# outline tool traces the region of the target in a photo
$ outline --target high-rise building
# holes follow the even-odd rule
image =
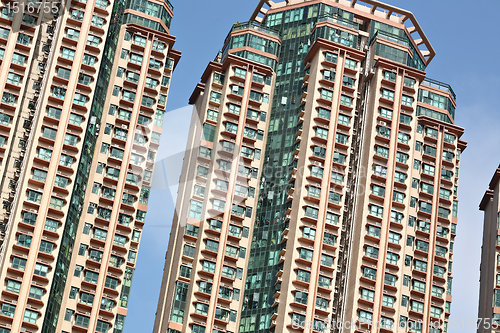
[[[154,332],[168,333],[203,332],[326,332],[346,325],[349,332],[395,331],[403,327],[413,332],[447,332],[447,320],[450,316],[453,251],[458,204],[457,191],[460,155],[467,145],[460,138],[464,130],[455,125],[456,96],[449,85],[426,78],[425,69],[436,53],[412,13],[377,1],[318,0],[313,1],[293,0],[277,3],[261,0],[248,22],[234,24],[218,57],[208,65],[190,100],[195,105],[167,255]]]
[[[0,160],[2,207],[0,214],[2,230],[2,244],[0,256],[0,332],[122,332],[133,273],[147,207],[151,178],[172,71],[180,57],[180,53],[172,48],[175,39],[169,32],[174,7],[166,0],[116,0],[74,0],[61,2],[6,2],[2,4],[0,22],[0,95]]]
[[[484,324],[478,326],[478,333],[495,332],[500,331],[500,276],[499,268],[500,264],[500,256],[499,252],[500,242],[500,204],[499,200],[500,190],[500,165],[496,170],[489,185],[489,187],[482,199],[479,206],[480,210],[484,212],[484,221],[482,251],[480,271],[480,285],[478,318],[483,318]]]

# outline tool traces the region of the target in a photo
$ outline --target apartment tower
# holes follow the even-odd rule
[[[0,22],[0,82],[2,98],[0,106],[0,160],[2,207],[0,214],[2,230],[0,285],[0,332],[122,332],[127,309],[127,303],[148,201],[151,178],[172,71],[181,54],[172,48],[176,38],[168,34],[174,8],[168,1],[142,0],[121,1],[91,0],[83,1],[73,0],[61,2],[2,3]]]
[[[455,125],[456,96],[449,85],[427,78],[425,70],[436,53],[412,13],[377,1],[292,0],[278,3],[262,0],[247,22],[233,25],[220,55],[207,68],[189,101],[195,106],[169,245],[154,331],[164,333],[207,332],[324,332],[333,331],[366,332],[408,330],[414,332],[447,332],[447,320],[450,314],[453,252],[458,206],[457,191],[460,155],[467,145],[460,138],[464,130]]]
[[[479,301],[478,318],[484,318],[484,324],[478,327],[478,333],[488,332],[496,332],[500,331],[500,274],[499,270],[500,262],[500,235],[499,231],[500,227],[500,204],[499,200],[500,188],[500,167],[496,169],[489,186],[489,188],[482,199],[479,207],[484,214],[483,240],[480,273],[480,297]]]

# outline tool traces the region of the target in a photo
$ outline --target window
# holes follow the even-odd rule
[[[58,130],[47,127],[44,127],[43,130],[42,135],[43,137],[51,140],[55,140],[57,133],[57,131]]]
[[[208,304],[202,303],[196,303],[195,310],[196,313],[201,314],[206,316],[208,314],[208,310],[209,308]],[[182,324],[182,321],[181,322]]]
[[[307,304],[308,294],[304,292],[296,291],[294,296],[294,300],[297,304],[298,303],[306,305]]]
[[[6,316],[10,317],[14,317],[15,309],[16,311],[16,306],[8,303],[2,303],[1,309],[1,313]]]
[[[244,129],[244,137],[250,138],[251,139],[255,139],[257,131],[253,129],[246,127]]]
[[[132,102],[136,101],[135,100],[136,94],[134,92],[126,90],[123,90],[123,94],[122,98],[125,100]]]
[[[371,226],[373,225],[368,225],[367,227],[367,231],[368,235],[378,238],[380,238],[380,234],[381,230],[379,227]]]
[[[228,234],[233,235],[231,236],[239,237],[241,236],[242,228],[239,227],[234,225],[230,224],[228,230]]]
[[[410,116],[403,114],[401,114],[400,117],[400,123],[401,123],[405,124],[410,125],[411,121],[412,118]]]
[[[118,280],[114,278],[107,276],[105,282],[105,286],[106,288],[110,288],[116,290],[118,284]]]
[[[341,95],[340,102],[340,104],[350,107],[352,105],[352,101],[353,101],[352,97],[347,96],[345,95]]]
[[[398,223],[401,223],[403,218],[403,214],[399,212],[395,211],[391,211],[391,221]]]
[[[215,263],[207,260],[204,260],[203,263],[203,270],[209,272],[213,273],[215,270]]]
[[[443,179],[450,180],[450,182],[453,176],[453,172],[451,170],[443,169],[441,171],[441,178]]]
[[[413,97],[408,96],[404,95],[402,95],[402,102],[401,100],[402,105],[410,106],[411,107],[413,103]]]
[[[318,178],[322,178],[323,176],[323,168],[316,166],[312,166],[311,169],[311,176],[317,177]]]
[[[216,102],[216,103],[220,103],[221,99],[221,94],[216,92],[213,92],[213,90],[210,94],[210,100]]]
[[[360,310],[359,313],[359,318],[360,322],[367,323],[371,323],[372,321],[372,317],[373,317],[372,313],[364,311],[365,310]]]
[[[32,237],[24,234],[18,234],[17,241],[17,245],[30,248]]]
[[[395,180],[396,182],[405,183],[406,179],[406,174],[401,172],[396,171],[395,174]]]
[[[43,296],[44,290],[41,288],[34,286],[30,286],[29,297],[36,299],[41,300],[42,296]]]
[[[108,331],[109,327],[109,323],[99,320],[97,320],[96,327],[96,332],[100,332],[104,333]],[[103,302],[105,299],[106,298],[103,298]],[[102,308],[102,305],[101,306]]]
[[[87,305],[92,305],[95,297],[92,294],[83,292],[80,295],[80,302]]]
[[[12,280],[9,279],[8,281],[7,279],[6,290],[16,293],[19,293],[21,286],[21,282],[16,281]]]
[[[143,56],[140,55],[135,53],[131,53],[130,62],[135,64],[142,65],[143,60]]]
[[[379,165],[374,165],[373,170],[374,168],[374,174],[385,178],[387,175],[387,168],[383,166]]]
[[[399,244],[401,237],[401,235],[397,233],[395,233],[391,231],[389,231],[389,234],[388,241],[395,244]]]
[[[424,305],[423,303],[416,301],[412,300],[411,303],[411,310],[414,311],[421,313],[423,313]]]
[[[71,112],[68,122],[74,125],[79,126],[80,126],[81,123],[83,119],[83,117],[79,115],[72,113]]]
[[[429,243],[421,240],[417,239],[415,243],[416,245],[416,249],[424,252],[428,252],[429,248]]]
[[[236,258],[238,257],[238,248],[230,245],[226,245],[225,249],[225,253],[226,255],[231,257]]]
[[[394,92],[386,89],[383,89],[382,92],[382,97],[389,100],[394,101]]]
[[[231,92],[236,95],[241,96],[242,96],[244,91],[244,87],[237,85],[232,85],[231,88]]]
[[[49,107],[47,111],[47,115],[50,117],[57,119],[61,119],[60,118],[62,111],[62,110],[57,108],[51,107]],[[0,121],[1,123],[1,119]]]
[[[380,249],[370,246],[366,246],[365,251],[365,255],[372,258],[378,258],[379,250]]]
[[[370,214],[381,218],[383,214],[383,207],[371,204],[370,207]]]
[[[107,237],[107,231],[102,229],[96,228],[94,228],[94,235],[93,237],[99,240],[105,241]]]
[[[302,230],[302,236],[306,238],[313,239],[315,239],[316,230],[313,228],[308,227],[304,227]]]
[[[385,295],[383,295],[382,304],[383,306],[390,307],[394,307],[395,298],[391,296]]]
[[[332,175],[330,179],[333,182],[338,184],[342,184],[344,181],[344,175],[340,173],[336,172],[332,172]]]
[[[348,136],[340,133],[336,133],[336,140],[335,142],[342,144],[347,144]]]
[[[78,136],[73,135],[69,134],[65,134],[64,144],[66,144],[72,146],[76,146],[76,144],[78,140]]]
[[[354,70],[356,67],[357,63],[356,61],[352,59],[346,58],[345,61],[345,67],[348,68],[349,68]]]
[[[308,196],[312,197],[319,198],[321,194],[321,189],[317,187],[313,186],[309,186],[308,189]]]
[[[436,246],[436,255],[444,258],[445,256],[446,258],[447,249],[444,247],[440,246]]]
[[[405,194],[401,192],[395,191],[393,191],[393,198],[392,198],[394,202],[403,203],[405,196]]]
[[[66,37],[70,39],[76,40],[77,41],[79,39],[80,31],[69,28],[66,31]],[[68,76],[67,80],[69,78],[69,74]]]
[[[213,209],[220,211],[224,211],[225,209],[225,201],[216,199],[214,200],[213,201]]]
[[[212,150],[209,148],[202,146],[200,147],[199,148],[199,156],[202,157],[209,159],[211,158]]]
[[[392,82],[395,82],[396,80],[397,74],[394,72],[389,71],[385,70],[383,74],[384,74],[384,79],[388,80]]]
[[[388,285],[395,286],[397,279],[398,278],[394,275],[387,273],[385,273],[384,279],[384,283]]]
[[[45,182],[47,176],[47,172],[42,170],[36,169],[34,169],[33,172],[33,179],[36,180],[43,182]],[[28,214],[30,214],[29,212]]]
[[[208,168],[202,166],[198,166],[197,171],[197,176],[199,176],[205,178],[207,177],[208,173]]]
[[[67,48],[63,48],[62,51],[62,57],[67,59],[72,60],[74,59],[75,51]],[[23,65],[25,60],[23,58],[21,65]],[[18,58],[18,62],[19,60],[21,58]]]
[[[321,127],[317,127],[316,130],[316,136],[321,137],[319,138],[327,139],[328,137],[328,130]]]
[[[318,116],[321,118],[328,119],[328,120],[330,119],[331,111],[320,107],[319,109],[318,107]]]
[[[91,318],[78,314],[76,314],[75,325],[76,325],[80,326],[84,328],[88,328],[89,323],[90,319]]]
[[[243,217],[244,213],[244,207],[234,204],[232,205],[231,214],[233,215],[240,216],[238,217]]]
[[[361,291],[361,298],[369,301],[372,302],[374,301],[374,295],[375,295],[374,291],[366,289],[363,288]]]
[[[425,134],[430,137],[433,138],[437,138],[438,134],[438,133],[437,129],[432,128],[428,127],[426,127],[425,130]]]
[[[149,62],[149,68],[152,68],[158,70],[162,67],[162,63],[159,61],[151,58]]]
[[[120,236],[122,235],[115,234],[113,243],[120,246],[125,246],[127,239],[125,236]]]
[[[413,88],[416,82],[416,80],[412,78],[408,77],[404,77],[403,85],[408,87]]]
[[[450,210],[442,207],[439,207],[438,210],[438,216],[441,217],[448,218],[450,213]]]
[[[64,166],[71,167],[71,166],[73,162],[73,157],[68,155],[62,154],[61,155],[60,159],[59,164]]]
[[[69,181],[69,179],[68,178],[57,175],[56,176],[56,177],[54,185],[62,188],[66,188]]]
[[[149,88],[155,89],[156,88],[158,84],[158,80],[153,79],[149,77],[146,77],[145,86]]]
[[[94,15],[93,15],[92,19],[91,24],[98,27],[102,27],[103,26],[105,21],[104,18]]]
[[[384,126],[379,126],[378,128],[377,126],[377,131],[378,135],[383,137],[386,138],[390,138],[390,136],[391,130],[388,128]]]
[[[422,272],[427,272],[427,263],[419,260],[415,259],[414,266],[415,269]]]
[[[59,221],[49,218],[47,218],[45,224],[44,228],[48,230],[54,231],[58,231],[57,230],[59,224]]]
[[[35,267],[34,274],[39,275],[45,277],[47,276],[48,271],[49,267],[46,265],[41,264],[37,263],[36,263]]]
[[[328,267],[332,267],[333,265],[334,258],[331,256],[324,254],[322,254],[321,257],[321,265],[328,266]]]
[[[367,267],[363,267],[363,276],[373,280],[377,279],[376,278],[376,270],[372,268]]]
[[[28,260],[17,257],[13,257],[12,262],[12,263],[11,267],[19,270],[24,271],[26,264],[27,261]]]
[[[325,60],[333,63],[337,63],[337,58],[338,58],[337,54],[329,53],[331,52],[326,52],[325,55]],[[346,59],[349,60],[351,59]]]
[[[49,207],[59,210],[62,210],[63,202],[64,202],[63,199],[58,198],[54,197],[51,197],[49,205]]]
[[[311,273],[300,269],[297,272],[297,279],[301,281],[308,282],[310,281],[310,277]]]
[[[7,77],[7,82],[15,85],[19,85],[22,79],[20,75],[13,73],[9,73]]]
[[[142,36],[136,34],[135,36],[134,34],[134,44],[136,44],[143,47],[146,45],[146,38]]]
[[[50,254],[52,251],[53,247],[53,243],[42,240],[40,244],[40,246],[39,250],[42,252]]]
[[[405,144],[408,144],[410,137],[409,135],[401,132],[399,132],[398,135],[398,142]]]
[[[332,91],[325,89],[321,89],[321,92],[320,97],[327,100],[332,101],[333,97],[333,91]]]
[[[342,84],[345,86],[349,87],[353,87],[355,80],[355,79],[348,76],[345,76],[344,74]]]
[[[387,158],[389,154],[389,149],[381,146],[376,146],[376,154],[383,157]]]
[[[247,73],[248,72],[244,69],[238,67],[234,67],[234,75],[238,77],[245,78]]]
[[[314,219],[316,219],[318,218],[318,214],[319,210],[315,208],[310,207],[306,207],[305,212],[305,216],[310,217]]]
[[[200,291],[206,293],[210,294],[212,289],[212,284],[206,281],[200,281],[199,288]]]
[[[313,251],[308,249],[302,248],[300,250],[300,258],[310,261],[312,260]]]
[[[382,108],[380,110],[380,115],[385,118],[390,119],[392,119],[393,111],[388,109]]]

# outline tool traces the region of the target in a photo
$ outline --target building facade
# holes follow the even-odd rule
[[[172,71],[181,53],[171,48],[176,40],[169,32],[174,7],[167,1],[90,1],[80,1],[28,3],[16,9],[12,3],[3,4],[0,22],[2,63],[0,68],[1,100],[1,141],[2,235],[0,283],[0,332],[122,332],[127,309],[127,302],[148,201],[150,183]]]
[[[478,332],[496,332],[500,331],[500,289],[497,288],[500,284],[500,275],[499,271],[500,255],[499,251],[500,243],[500,237],[499,233],[500,225],[500,205],[499,201],[500,187],[500,166],[494,174],[487,190],[479,206],[480,210],[484,212],[484,221],[482,251],[480,271],[480,297],[479,301],[478,318],[487,318],[484,324],[478,327]]]
[[[377,1],[297,1],[282,2],[260,1],[249,22],[235,24],[226,40],[220,57],[207,68],[191,99],[195,108],[184,166],[168,251],[154,331],[163,333],[194,332],[325,332],[342,330],[334,323],[342,323],[351,332],[408,330],[414,332],[447,332],[447,320],[450,314],[453,252],[458,206],[457,191],[460,156],[467,144],[460,140],[463,129],[455,125],[456,96],[449,85],[426,78],[425,68],[436,54],[412,13]],[[234,214],[240,190],[225,187],[226,203],[221,205],[216,191],[227,132],[228,121],[244,131],[242,141],[235,137],[235,144],[241,147],[237,164],[233,161],[228,179],[237,179],[240,168],[256,168],[257,183],[250,178],[249,186],[256,186],[255,199],[245,198],[245,219]],[[259,64],[269,66],[269,98],[269,104],[241,104],[237,118],[233,117],[235,89],[250,97],[257,91],[248,69]],[[258,139],[253,146],[245,137],[248,120],[255,113],[267,113],[261,137],[267,141],[262,147]],[[248,228],[238,243],[233,243],[232,229]],[[244,160],[248,150],[259,148],[260,159]],[[274,54],[270,35],[276,35],[280,51]],[[205,141],[207,123],[214,127],[210,143]],[[257,31],[268,32],[267,40],[257,39]],[[220,104],[210,102],[215,94],[221,94]],[[222,75],[224,79],[222,87],[212,82]],[[240,32],[242,27],[251,27],[250,35]],[[213,209],[220,211],[221,219],[213,218]],[[234,89],[234,79],[244,84]],[[238,73],[245,73],[245,80],[240,80]],[[201,169],[208,176],[199,178]]]

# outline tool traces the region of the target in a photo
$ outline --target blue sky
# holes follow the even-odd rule
[[[500,160],[500,117],[496,100],[500,91],[500,69],[497,58],[500,53],[500,44],[498,40],[500,16],[500,0],[483,0],[474,2],[463,0],[388,0],[387,3],[413,12],[437,53],[427,70],[428,77],[451,84],[457,95],[456,125],[466,128],[462,139],[468,142],[468,147],[462,156],[459,189],[459,211],[453,270],[454,274],[452,316],[461,322],[458,329],[449,328],[451,332],[476,332],[473,328],[467,328],[468,319],[477,317],[479,278],[483,215],[478,209],[479,203]],[[183,52],[182,58],[174,73],[167,108],[171,112],[167,113],[162,140],[161,154],[167,157],[162,166],[170,178],[166,180],[172,188],[154,189],[149,199],[149,209],[142,238],[125,327],[125,333],[152,332],[173,211],[172,189],[174,194],[182,159],[182,151],[185,146],[191,113],[190,109],[186,108],[188,99],[209,61],[215,57],[233,23],[247,21],[259,0],[171,0],[175,13],[170,32],[177,37],[175,48]]]

